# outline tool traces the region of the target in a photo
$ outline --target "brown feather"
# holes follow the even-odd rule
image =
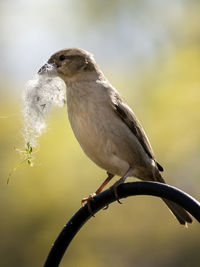
[[[112,105],[115,111],[120,117],[126,125],[127,125],[134,135],[135,135],[142,146],[144,150],[148,155],[150,158],[154,159],[154,154],[152,148],[148,139],[142,127],[132,110],[126,104],[124,100],[122,102],[122,100],[119,95],[118,96],[117,93],[116,93],[113,99],[112,97]],[[164,170],[162,166],[157,162],[155,161],[159,171],[163,171]]]

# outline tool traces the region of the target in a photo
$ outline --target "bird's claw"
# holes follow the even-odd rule
[[[91,201],[94,201],[94,197],[96,196],[96,193],[93,193],[88,196],[90,197],[84,198],[82,199],[81,203],[82,207],[86,201],[87,202],[88,208],[88,210],[93,217],[95,217],[91,208]]]
[[[120,184],[115,184],[109,188],[111,189],[109,190],[113,190],[114,192],[114,193],[116,200],[119,204],[123,204],[119,199],[119,198],[118,194],[117,189],[119,185]]]
[[[107,210],[109,206],[108,203],[103,209],[103,210]]]

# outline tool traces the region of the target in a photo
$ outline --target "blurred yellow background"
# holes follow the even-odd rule
[[[200,1],[162,0],[107,1],[77,0],[28,0],[11,1],[0,0],[0,124],[0,157],[1,161],[0,176],[0,207],[1,211],[0,228],[0,267],[29,267],[42,266],[53,242],[64,225],[79,207],[82,198],[95,191],[105,178],[105,172],[96,166],[84,155],[72,132],[67,117],[66,107],[62,109],[55,108],[48,118],[48,130],[41,136],[39,150],[35,155],[35,166],[31,168],[26,164],[15,172],[8,185],[6,183],[9,171],[21,160],[14,147],[23,149],[22,92],[26,81],[32,78],[37,71],[52,53],[66,47],[79,47],[92,52],[107,78],[121,93],[135,112],[145,129],[153,147],[157,159],[165,168],[164,176],[168,183],[178,187],[200,200],[200,86]],[[195,221],[187,230],[177,223],[161,200],[152,197],[142,196],[123,200],[123,205],[111,204],[108,210],[100,212],[87,223],[71,244],[60,266],[97,267],[103,266],[172,267],[200,267],[200,237],[199,224]]]

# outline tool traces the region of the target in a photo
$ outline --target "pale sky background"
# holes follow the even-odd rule
[[[122,70],[127,72],[129,64],[133,72],[142,67],[155,60],[163,50],[165,57],[172,52],[175,45],[184,35],[183,29],[178,30],[187,11],[187,1],[175,0],[168,0],[122,1],[103,1],[93,4],[93,1],[45,0],[20,0],[16,1],[8,0],[0,0],[0,7],[1,20],[0,31],[1,35],[0,42],[1,53],[0,70],[1,79],[11,79],[21,86],[26,80],[30,79],[39,68],[49,57],[53,53],[63,48],[72,47],[79,47],[88,50],[94,54],[97,61],[102,67],[109,67],[115,71]],[[176,37],[173,36],[173,32],[176,32]],[[104,5],[109,5],[106,9]],[[90,14],[88,11],[89,4]]]

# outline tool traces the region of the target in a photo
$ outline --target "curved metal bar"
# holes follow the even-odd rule
[[[133,182],[119,185],[118,189],[118,193],[119,199],[124,198],[131,196],[142,195],[149,195],[164,198],[172,201],[180,205],[192,215],[195,217],[198,222],[200,222],[200,203],[189,195],[182,191],[174,187],[170,186],[166,184],[154,182]],[[64,227],[63,229],[57,238],[51,249],[44,265],[44,267],[55,267],[59,266],[59,264],[66,250],[73,238],[84,224],[89,220],[92,216],[88,210],[87,203],[77,211]],[[91,203],[91,207],[94,215],[96,213],[104,207],[113,202],[116,201],[114,193],[109,189],[97,195]]]

